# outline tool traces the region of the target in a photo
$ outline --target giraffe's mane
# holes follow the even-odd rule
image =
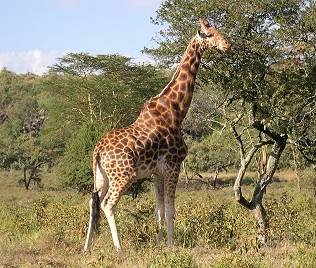
[[[182,57],[181,61],[178,66],[172,78],[169,82],[159,94],[153,97],[152,97],[147,101],[145,103],[142,109],[141,108],[141,112],[146,108],[148,104],[162,97],[168,90],[172,84],[174,82],[180,71],[181,66],[184,61],[189,50],[192,44],[196,39],[199,35],[199,33],[196,34],[196,35],[192,37]]]
[[[187,54],[192,44],[195,40],[198,35],[197,33],[191,40],[188,45],[182,57],[181,61],[178,66],[172,78],[169,82],[159,94],[154,97],[153,97],[149,100],[157,99],[164,95],[170,87],[173,82],[174,82],[180,71],[180,69],[186,57],[185,57]]]

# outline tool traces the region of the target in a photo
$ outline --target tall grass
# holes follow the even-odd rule
[[[256,241],[256,225],[251,215],[234,201],[230,187],[225,187],[219,190],[213,190],[203,186],[198,190],[178,188],[176,200],[175,237],[176,245],[172,248],[165,247],[165,240],[158,248],[155,244],[156,233],[154,193],[153,189],[134,200],[129,196],[123,196],[117,208],[117,222],[124,249],[123,253],[117,254],[114,249],[106,220],[101,216],[100,235],[93,238],[92,251],[88,254],[82,252],[89,217],[88,204],[89,196],[83,196],[69,190],[42,190],[32,189],[27,192],[15,184],[16,175],[2,172],[1,176],[2,186],[0,190],[0,267],[169,267],[316,267],[316,200],[307,192],[299,194],[290,179],[282,180],[282,178],[269,187],[264,202],[269,218],[269,242],[262,248],[258,248]]]

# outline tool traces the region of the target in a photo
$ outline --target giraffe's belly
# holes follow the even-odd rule
[[[158,159],[146,159],[145,161],[139,162],[137,166],[136,167],[136,179],[140,179],[142,178],[149,177],[154,174],[156,174],[159,176],[167,176],[167,174],[169,174],[172,169],[176,168],[178,169],[181,163],[184,159],[186,155],[186,154],[180,156],[167,152],[163,155],[161,155],[156,158]]]
[[[139,162],[137,166],[136,167],[136,179],[141,179],[147,177],[149,177],[156,172],[157,168],[158,161],[156,160],[147,160],[143,162]]]

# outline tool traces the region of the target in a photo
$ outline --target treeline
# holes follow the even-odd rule
[[[139,112],[146,101],[160,92],[172,77],[172,72],[149,65],[141,65],[132,63],[132,59],[119,55],[101,55],[93,56],[82,53],[77,54],[71,53],[59,59],[46,75],[40,76],[31,73],[25,74],[17,74],[4,68],[0,71],[0,168],[5,170],[18,169],[22,171],[43,168],[48,171],[54,168],[58,173],[63,186],[73,188],[85,192],[90,190],[92,174],[92,151],[95,145],[104,134],[111,129],[125,126],[135,120]],[[214,171],[218,165],[227,165],[231,168],[238,168],[239,164],[238,145],[227,129],[219,130],[222,126],[217,120],[223,116],[217,108],[212,95],[216,90],[213,85],[198,85],[190,111],[184,123],[183,130],[189,149],[189,154],[187,160],[190,170],[196,172]],[[293,156],[291,150],[287,150],[280,164],[280,168],[288,168],[293,166]],[[306,162],[301,156],[298,161],[306,166]],[[256,170],[256,162],[251,166]],[[30,179],[40,179],[35,176]]]
[[[23,74],[17,74],[5,68],[0,71],[0,168],[6,170],[16,169],[21,170],[22,183],[27,189],[31,180],[41,185],[39,170],[52,171],[57,171],[62,186],[71,187],[83,192],[90,191],[92,186],[92,152],[95,145],[105,133],[112,129],[125,126],[133,122],[137,117],[145,102],[160,92],[171,79],[173,72],[169,70],[150,65],[134,64],[131,58],[118,55],[100,55],[94,56],[83,53],[71,53],[58,59],[58,63],[50,67],[47,74],[40,76],[31,73]],[[213,131],[208,119],[214,110],[211,98],[206,98],[212,89],[211,87],[202,88],[198,87],[196,92],[195,101],[183,128],[189,144],[198,149],[188,159],[190,168],[195,171],[204,171],[213,170],[214,166],[221,162],[231,161],[235,158],[236,152],[227,159],[233,143],[227,143],[227,149],[209,151],[209,136]],[[196,160],[204,150],[205,155],[202,162]],[[215,134],[212,141],[218,138]]]
[[[59,59],[58,63],[51,67],[47,74],[40,76],[31,73],[25,74],[17,74],[5,68],[0,71],[0,168],[6,170],[15,169],[24,170],[36,172],[36,167],[48,170],[54,168],[58,171],[63,186],[73,187],[80,191],[90,191],[92,174],[92,151],[95,145],[103,135],[111,129],[128,125],[135,120],[145,102],[152,97],[156,95],[165,87],[172,75],[172,71],[163,69],[149,65],[134,64],[130,58],[119,55],[101,55],[93,56],[82,53],[71,53]],[[234,144],[225,142],[226,146],[224,150],[209,150],[212,139],[216,145],[217,136],[210,138],[213,124],[208,123],[209,115],[213,113],[212,100],[206,97],[212,89],[208,87],[204,89],[198,87],[193,105],[183,129],[189,143],[195,148],[193,155],[188,158],[190,167],[196,171],[203,171],[212,170],[214,166],[220,162],[234,161],[236,153],[228,158]],[[202,159],[204,161],[197,161],[196,157]],[[35,173],[31,179],[36,179]],[[201,158],[203,151],[205,156]]]
[[[108,130],[124,126],[131,123],[136,117],[146,100],[156,95],[167,82],[166,72],[158,70],[150,65],[138,65],[133,63],[131,58],[118,55],[101,55],[93,56],[82,53],[78,54],[69,54],[59,60],[57,64],[51,67],[49,73],[43,76],[37,76],[33,74],[16,74],[4,68],[0,73],[0,169],[19,169],[36,167],[41,162],[46,169],[57,167],[64,186],[74,187],[81,191],[87,190],[91,185],[91,155],[95,144]]]

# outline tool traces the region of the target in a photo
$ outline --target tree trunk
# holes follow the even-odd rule
[[[300,174],[299,173],[300,165],[298,160],[297,157],[295,150],[295,148],[291,143],[292,154],[293,156],[294,168],[297,180],[298,189],[301,194]]]
[[[215,171],[212,182],[211,184],[214,189],[216,189],[216,184],[217,180],[220,170],[220,165],[217,165]]]
[[[30,185],[31,181],[35,179],[34,176],[36,175],[37,169],[44,163],[42,162],[41,162],[35,166],[31,165],[27,166],[24,166],[23,171],[23,180],[26,190],[28,190]],[[27,178],[27,170],[30,170],[29,178]]]
[[[29,188],[30,180],[27,179],[27,166],[24,166],[24,167],[23,171],[24,175],[23,179],[26,190],[30,189]]]
[[[266,240],[268,225],[268,221],[267,219],[265,210],[262,204],[259,204],[251,211],[256,221],[257,221],[258,235],[257,241],[258,245],[262,245],[265,244]]]
[[[187,161],[183,161],[182,163],[183,165],[183,169],[185,173],[185,176],[186,180],[185,181],[187,185],[189,182],[189,178],[187,168]]]
[[[286,139],[281,139],[274,142],[273,146],[270,153],[268,157],[267,164],[265,171],[261,175],[259,179],[256,184],[251,201],[246,200],[242,195],[241,186],[241,181],[243,178],[246,171],[247,167],[250,162],[256,151],[255,147],[248,153],[247,158],[242,158],[241,168],[240,169],[234,186],[235,196],[237,201],[246,208],[251,211],[254,217],[257,222],[258,230],[258,244],[261,245],[265,243],[267,238],[266,237],[268,225],[268,221],[265,210],[262,204],[263,197],[267,186],[271,181],[275,172],[281,155],[285,147]],[[257,146],[260,145],[258,142]]]

